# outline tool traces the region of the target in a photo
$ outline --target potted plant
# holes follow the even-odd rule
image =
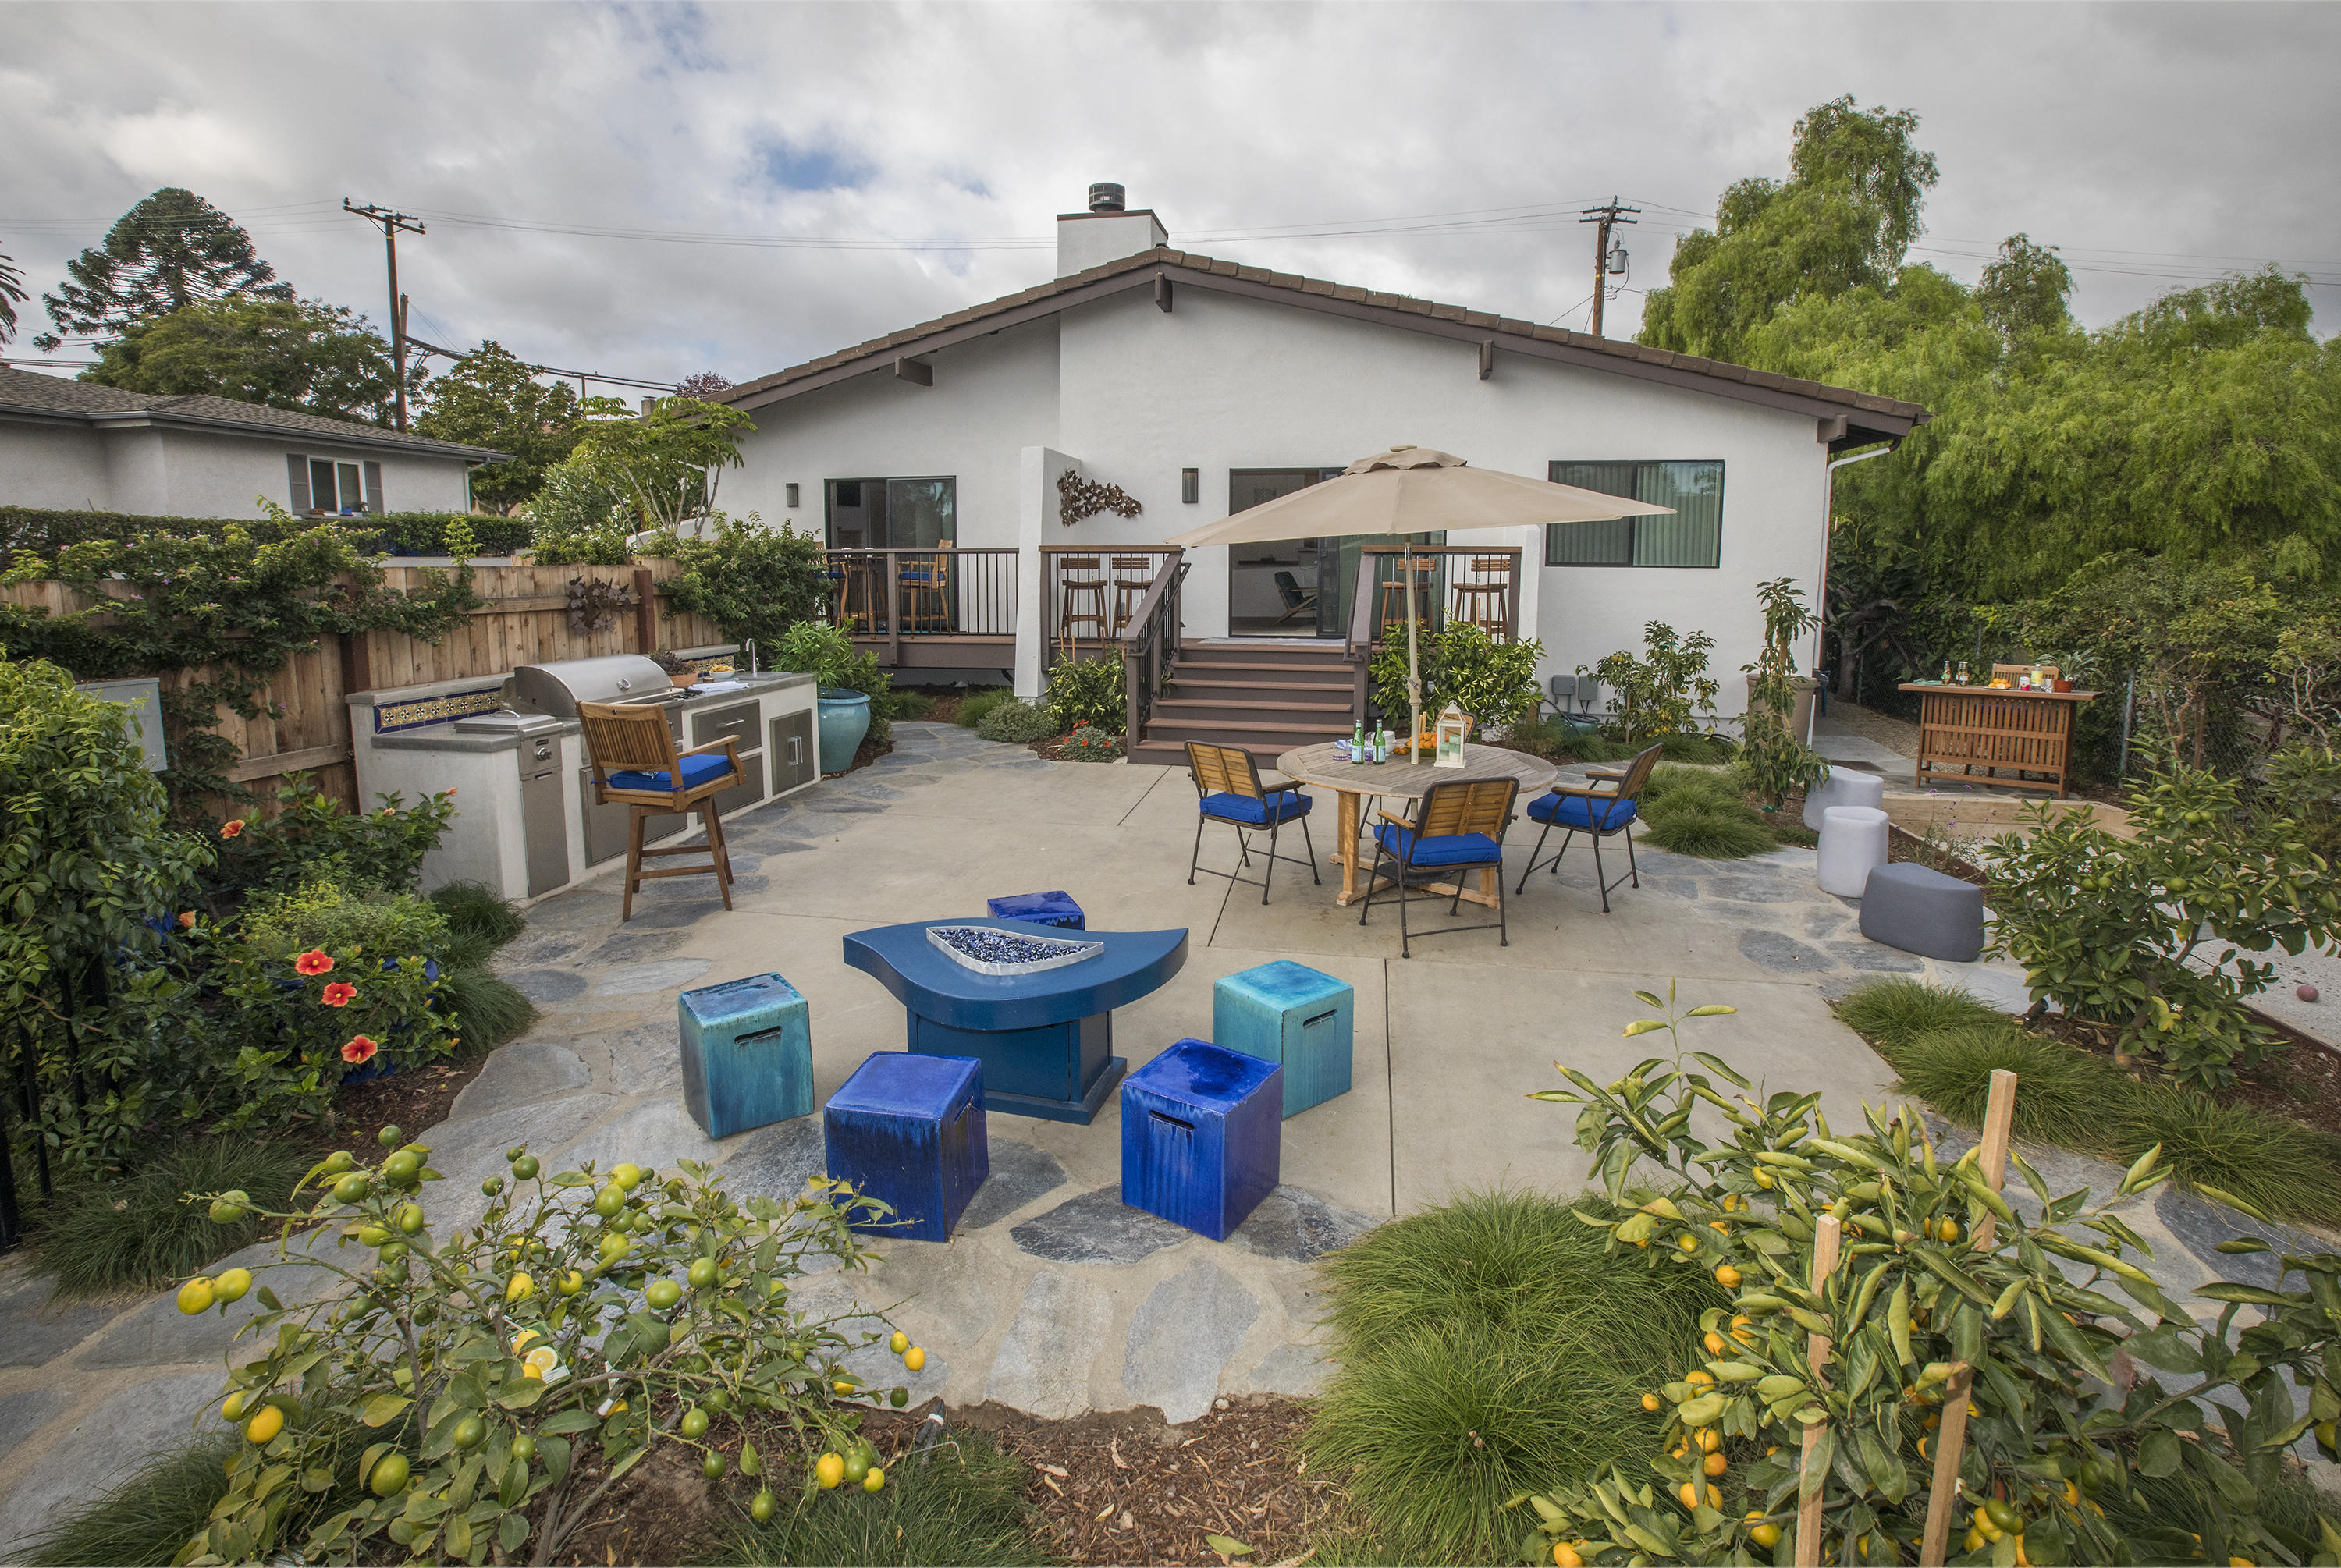
[[[649,655],[670,677],[673,687],[689,688],[699,680],[699,671],[671,650],[662,649]]]

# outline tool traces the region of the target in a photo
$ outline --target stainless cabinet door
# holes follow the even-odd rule
[[[776,794],[813,781],[817,775],[814,736],[814,715],[808,710],[776,715],[769,723],[769,752],[773,790]]]

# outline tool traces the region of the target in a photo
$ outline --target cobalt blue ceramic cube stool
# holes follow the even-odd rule
[[[893,1206],[895,1222],[855,1226],[876,1233],[943,1243],[990,1171],[980,1060],[899,1051],[872,1054],[824,1107],[827,1175]]]
[[[1280,1065],[1283,1070],[1282,1116],[1287,1118],[1351,1089],[1355,998],[1352,986],[1293,961],[1278,961],[1220,978],[1215,987],[1212,1042],[1223,1047]]]
[[[1065,891],[1053,891],[988,898],[988,912],[991,918],[1074,929],[1086,929],[1083,909]]]
[[[719,1138],[773,1122],[810,1115],[815,1107],[807,1000],[789,982],[774,972],[681,993],[678,1006],[684,1090],[688,1112],[711,1137]]]
[[[1183,1039],[1125,1078],[1122,1087],[1122,1202],[1218,1240],[1224,1240],[1276,1186],[1280,1178],[1282,1070],[1279,1065],[1195,1039]]]

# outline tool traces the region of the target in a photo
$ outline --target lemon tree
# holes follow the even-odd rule
[[[2135,837],[2124,840],[2097,827],[2086,808],[2059,813],[2036,804],[2026,835],[2007,835],[1992,844],[1993,947],[2023,965],[2036,1002],[2053,1002],[2069,1015],[2118,1024],[2126,1049],[2160,1057],[2173,1073],[2210,1088],[2221,1087],[2281,1042],[2243,1009],[2241,1002],[2276,982],[2276,965],[2246,956],[2279,948],[2293,956],[2341,937],[2341,898],[2324,858],[2311,850],[2299,801],[2275,787],[2263,809],[2247,809],[2239,782],[2181,767],[2133,792],[2128,800]],[[2300,782],[2294,793],[2330,784],[2330,769]]]
[[[1527,1512],[1526,1557],[1553,1563],[1790,1563],[1800,1502],[1820,1497],[1826,1563],[1916,1562],[1947,1387],[1959,1364],[1974,1370],[1951,1547],[1954,1563],[2334,1562],[2341,1533],[2321,1518],[2304,1534],[2263,1514],[2260,1502],[2307,1431],[2331,1457],[2341,1404],[2341,1256],[2283,1257],[2285,1290],[2215,1284],[2198,1294],[2230,1305],[2214,1325],[2197,1325],[2138,1264],[2150,1249],[2116,1214],[2077,1193],[2056,1196],[2020,1156],[2011,1161],[2039,1205],[2031,1221],[1991,1187],[1969,1155],[1944,1158],[1907,1107],[1888,1116],[1868,1108],[1860,1132],[1833,1132],[1814,1094],[1763,1093],[1720,1057],[1678,1050],[1604,1086],[1564,1066],[1569,1086],[1530,1097],[1579,1107],[1577,1135],[1620,1212],[1578,1216],[1655,1268],[1699,1268],[1732,1292],[1732,1304],[1705,1313],[1683,1377],[1645,1395],[1653,1455],[1511,1503]],[[2146,1511],[2141,1480],[2180,1490],[2208,1530],[2117,1523]],[[1635,994],[1667,1016],[1637,1022],[1629,1037],[1730,1011]],[[1817,1289],[1809,1282],[1821,1216],[1843,1226],[1840,1264]],[[2116,1200],[2149,1189],[2165,1176],[2151,1150],[2119,1182]],[[1812,1334],[1830,1342],[1818,1376],[1807,1360]],[[1629,1182],[1662,1194],[1634,1206]],[[1808,1469],[1802,1450],[1807,1428],[1819,1430]],[[1987,1214],[1997,1228],[1987,1245],[1975,1240]],[[2296,1414],[2294,1388],[2308,1390],[2309,1413]]]
[[[711,1482],[736,1471],[755,1492],[746,1507],[771,1515],[773,1483],[817,1487],[863,1453],[859,1414],[873,1402],[906,1404],[907,1388],[869,1389],[842,1365],[847,1353],[888,1339],[889,1324],[869,1331],[792,1304],[792,1287],[813,1263],[864,1267],[868,1253],[850,1226],[889,1218],[885,1204],[820,1180],[793,1200],[733,1196],[693,1161],[663,1175],[627,1163],[548,1174],[523,1146],[507,1151],[508,1173],[484,1181],[485,1215],[460,1229],[435,1226],[425,1200],[430,1150],[386,1128],[376,1165],[337,1152],[313,1169],[294,1195],[314,1194],[314,1209],[270,1218],[324,1218],[339,1230],[335,1246],[277,1263],[318,1264],[343,1277],[345,1295],[294,1308],[240,1270],[184,1283],[179,1306],[199,1314],[252,1292],[263,1308],[243,1327],[261,1354],[232,1370],[217,1415],[242,1430],[226,1496],[179,1559],[195,1564],[268,1560],[343,1563],[404,1554],[416,1561],[550,1561],[613,1486],[661,1443],[694,1448]],[[711,1418],[736,1412],[781,1415],[803,1453],[765,1456],[749,1442],[729,1454],[710,1437]],[[854,1478],[873,1492],[885,1483],[871,1454]],[[894,1348],[914,1370],[924,1353],[896,1334]],[[205,1195],[216,1207],[246,1212],[242,1194]],[[600,1450],[590,1484],[578,1464],[584,1444]]]

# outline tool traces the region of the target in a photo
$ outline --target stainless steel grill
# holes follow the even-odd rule
[[[517,712],[543,714],[558,719],[574,720],[579,702],[656,703],[668,707],[671,724],[674,723],[684,695],[654,660],[635,653],[517,667],[503,685],[503,704]]]

